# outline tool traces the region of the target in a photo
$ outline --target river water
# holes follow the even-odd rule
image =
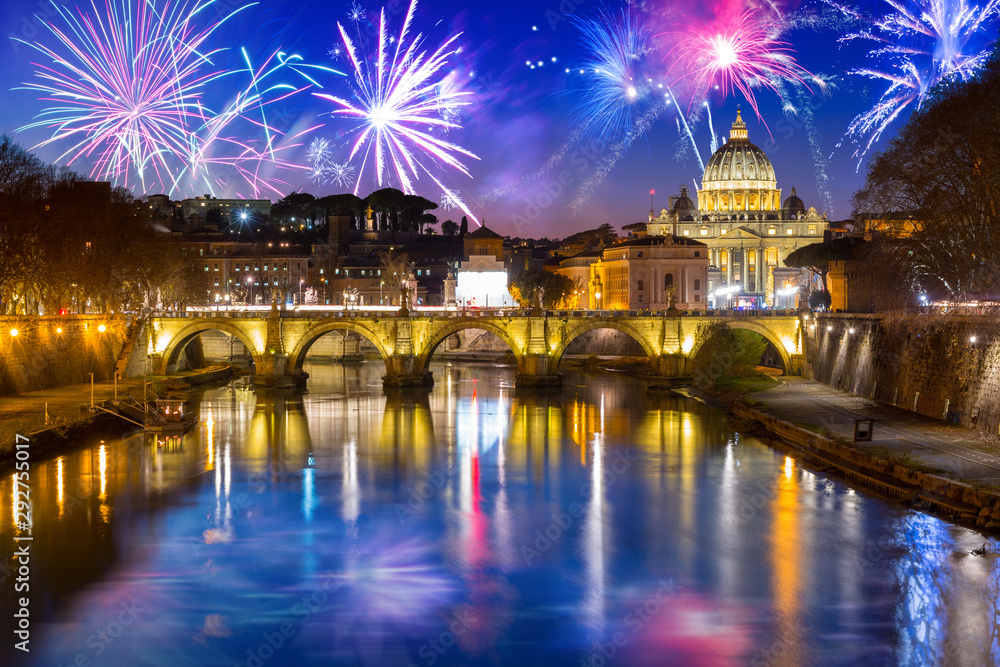
[[[647,395],[642,382],[624,375],[568,373],[562,394],[515,394],[512,369],[484,364],[435,364],[433,392],[383,395],[379,362],[350,366],[312,366],[309,393],[291,398],[260,394],[233,386],[204,392],[198,426],[182,438],[160,440],[138,435],[116,441],[87,443],[58,457],[32,461],[33,536],[30,566],[31,653],[15,652],[10,613],[4,613],[2,664],[75,665],[606,665],[987,665],[1000,659],[997,629],[1000,559],[968,555],[986,540],[982,535],[868,495],[811,470],[756,439],[735,433],[721,410],[678,395]],[[12,552],[12,470],[2,481],[3,550]],[[6,610],[14,609],[13,577],[6,577],[0,595]]]

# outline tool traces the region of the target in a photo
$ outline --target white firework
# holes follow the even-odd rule
[[[440,198],[440,206],[443,210],[447,211],[451,211],[457,209],[458,205],[456,199],[454,195],[450,193],[443,193]]]
[[[312,164],[314,168],[318,165],[323,165],[330,157],[331,153],[330,144],[328,140],[320,138],[314,138],[310,144],[307,150],[306,156],[308,161]]]
[[[357,23],[364,19],[364,8],[357,2],[353,2],[348,15],[349,19],[354,22]]]
[[[331,95],[314,93],[336,105],[334,114],[359,121],[348,162],[360,153],[361,163],[354,190],[357,195],[362,177],[369,164],[373,164],[375,180],[380,187],[393,176],[406,194],[414,194],[414,182],[426,174],[444,193],[449,191],[433,173],[443,167],[452,167],[469,177],[463,158],[480,159],[474,153],[430,133],[435,130],[460,129],[457,123],[440,117],[443,111],[470,104],[471,93],[457,91],[441,84],[449,77],[444,71],[448,66],[450,58],[456,54],[458,34],[449,38],[434,51],[423,50],[424,38],[419,34],[410,39],[409,32],[416,4],[416,0],[411,0],[397,39],[388,35],[385,9],[380,13],[377,50],[369,59],[362,59],[343,25],[337,25],[349,59],[354,69],[355,97],[349,100]],[[471,219],[476,217],[461,202],[460,207]]]
[[[356,169],[348,163],[330,163],[326,170],[328,183],[329,182],[339,186],[348,186]]]

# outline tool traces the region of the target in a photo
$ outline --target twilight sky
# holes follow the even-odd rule
[[[593,0],[511,0],[501,3],[420,0],[392,65],[409,5],[405,2],[220,0],[195,11],[193,1],[3,2],[0,25],[7,37],[0,72],[0,129],[30,149],[58,135],[57,119],[69,135],[33,149],[44,160],[66,164],[102,180],[116,180],[141,193],[169,192],[174,199],[214,192],[217,196],[258,194],[274,199],[299,188],[318,196],[357,189],[362,196],[377,188],[376,147],[384,147],[383,186],[401,187],[400,173],[415,192],[437,202],[450,202],[450,191],[474,217],[503,234],[560,237],[607,221],[619,227],[645,218],[652,188],[657,211],[683,183],[692,189],[712,151],[708,111],[717,137],[726,136],[739,103],[752,140],[769,154],[785,197],[794,185],[803,201],[837,220],[850,215],[850,195],[862,182],[866,162],[855,155],[886,116],[899,112],[872,148],[884,145],[908,117],[920,88],[957,62],[960,74],[971,70],[997,31],[997,9],[966,1],[976,19],[963,25],[958,46],[933,39],[933,26],[946,24],[963,0],[925,0],[903,4],[912,14],[896,12],[883,0],[841,5],[815,0],[650,1],[600,4]],[[917,71],[919,82],[899,87],[897,96],[877,107],[889,84],[854,72],[864,67],[886,74]],[[386,21],[382,98],[377,85],[378,27],[384,6]],[[852,137],[847,134],[853,119],[876,108],[884,112]],[[88,38],[86,18],[97,16],[106,28],[100,41]],[[365,75],[359,80],[337,22],[342,25]],[[841,40],[866,25],[876,39]],[[463,210],[437,211],[439,219],[460,218]],[[908,46],[906,56],[892,52],[897,45]],[[379,138],[373,127],[392,130]],[[405,56],[419,34],[423,41]],[[116,51],[132,57],[116,62]]]

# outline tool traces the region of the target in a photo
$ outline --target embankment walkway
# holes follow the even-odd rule
[[[78,423],[91,417],[88,407],[91,403],[91,383],[71,385],[4,397],[0,397],[0,458],[13,449],[16,434],[28,435],[48,428]],[[118,395],[128,393],[141,401],[143,394],[143,382],[170,380],[181,380],[207,372],[213,369],[201,369],[167,376],[148,376],[144,378],[118,379],[117,384]],[[113,381],[93,383],[93,399],[95,403],[113,399],[115,395],[115,385]]]
[[[1000,487],[1000,438],[952,425],[901,409],[842,392],[813,381],[794,377],[782,377],[780,386],[747,396],[744,401],[758,410],[811,431],[837,440],[850,442],[850,446],[881,458],[907,458],[915,464],[936,474],[970,484]],[[872,441],[868,442],[853,442],[855,418],[875,419]]]

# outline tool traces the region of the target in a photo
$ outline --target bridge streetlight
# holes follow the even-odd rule
[[[253,288],[254,280],[252,276],[248,276],[247,280],[249,292],[248,297],[248,301],[247,305],[249,306],[253,304]]]

